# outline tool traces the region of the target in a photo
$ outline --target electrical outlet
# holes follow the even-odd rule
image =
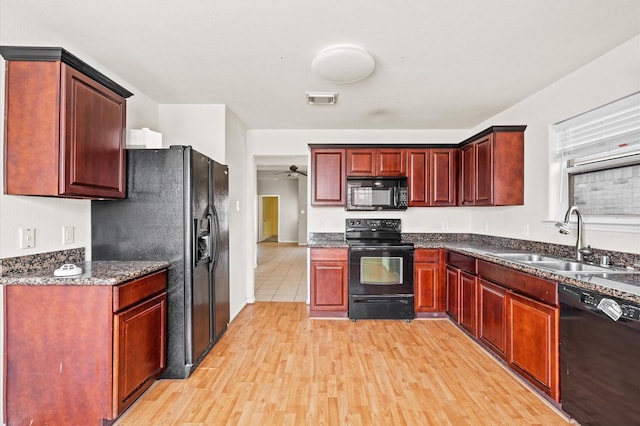
[[[66,244],[70,244],[74,243],[74,227],[72,226],[63,226],[62,231],[63,236],[63,240],[62,243],[66,245]]]
[[[525,224],[522,229],[523,235],[523,236],[528,237],[529,237],[530,233],[530,228],[529,224]]]
[[[442,222],[441,226],[443,231],[447,231],[449,229],[449,225],[448,222],[444,221],[446,222]]]
[[[29,248],[35,248],[35,228],[20,228],[19,230],[20,248],[24,249]]]

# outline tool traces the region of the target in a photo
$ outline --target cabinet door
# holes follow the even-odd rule
[[[377,166],[376,162],[377,150],[375,149],[361,148],[346,149],[347,161],[346,160],[347,168],[347,176],[377,176]]]
[[[459,315],[458,319],[461,326],[465,328],[470,333],[475,336],[477,331],[476,324],[476,315],[477,311],[476,306],[476,277],[465,272],[461,272],[459,280],[459,296],[460,300],[459,305]]]
[[[63,128],[60,133],[64,135],[63,150],[61,157],[60,194],[69,196],[121,198],[125,198],[125,151],[126,103],[125,99],[90,78],[70,67],[62,65],[64,87],[62,91],[65,97],[63,110],[65,114]]]
[[[311,280],[310,285],[311,290],[310,305],[310,310],[323,311],[348,311],[348,266],[347,262],[311,262],[310,267]]]
[[[457,149],[430,149],[430,161],[431,169],[429,175],[430,206],[456,206],[456,179],[457,175],[456,164],[456,159]]]
[[[481,139],[474,143],[475,149],[476,172],[475,177],[475,205],[493,205],[493,170],[492,147],[492,141],[493,135],[489,135]]]
[[[458,321],[459,305],[459,284],[460,270],[456,268],[452,268],[447,266],[446,271],[446,287],[447,291],[446,306],[446,312],[450,315],[453,320]]]
[[[390,148],[379,148],[377,151],[377,157],[376,161],[377,167],[377,176],[406,176],[406,149]]]
[[[330,248],[314,248],[310,250],[310,311],[325,311],[348,312],[348,250],[341,248],[334,249]]]
[[[491,350],[504,359],[506,350],[506,290],[483,279],[478,279],[478,338]]]
[[[137,397],[143,393],[164,370],[166,366],[166,293],[162,293],[154,298],[130,308],[114,316],[114,359],[113,382],[115,396],[113,411],[114,418],[135,401]]]
[[[429,190],[430,180],[430,149],[412,149],[407,151],[408,192],[408,203],[409,207],[425,207],[431,205]]]
[[[323,149],[314,149],[311,151],[312,183],[312,205],[317,206],[345,206],[346,202],[345,189],[345,149]]]
[[[414,300],[416,312],[434,312],[438,311],[438,277],[439,265],[436,263],[415,263],[415,273],[414,280],[415,296]]]
[[[534,385],[548,394],[555,400],[559,401],[559,308],[549,306],[520,295],[509,292],[507,296],[507,363],[516,371],[523,375]]]
[[[476,172],[475,165],[475,144],[470,144],[465,146],[461,150],[461,162],[460,173],[461,171],[460,182],[461,187],[460,196],[460,205],[473,205],[475,202],[475,182],[476,178],[475,176]]]

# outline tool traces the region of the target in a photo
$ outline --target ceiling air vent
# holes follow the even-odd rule
[[[338,94],[337,92],[306,92],[307,103],[311,105],[332,105],[336,103]]]

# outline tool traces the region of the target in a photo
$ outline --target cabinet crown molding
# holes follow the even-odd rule
[[[63,48],[59,47],[14,46],[0,46],[0,53],[6,61],[60,61],[72,67],[105,86],[126,99],[134,94],[105,75]]]

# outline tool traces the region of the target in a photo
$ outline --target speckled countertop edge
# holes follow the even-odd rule
[[[74,263],[83,269],[83,274],[70,277],[56,277],[53,274],[55,268],[45,269],[0,277],[0,285],[118,285],[169,267],[170,263],[166,261],[95,261]]]
[[[601,293],[640,304],[640,274],[610,274],[610,279],[595,275],[563,275],[547,270],[497,257],[494,254],[509,251],[532,251],[521,248],[519,250],[507,249],[503,246],[469,241],[463,238],[452,241],[442,240],[423,240],[410,238],[406,241],[413,241],[415,248],[442,248],[464,254],[536,276],[560,284],[565,284]],[[325,240],[319,239],[308,240],[308,248],[347,248],[349,244],[343,239],[334,238]],[[621,288],[626,288],[631,291],[625,291]]]

